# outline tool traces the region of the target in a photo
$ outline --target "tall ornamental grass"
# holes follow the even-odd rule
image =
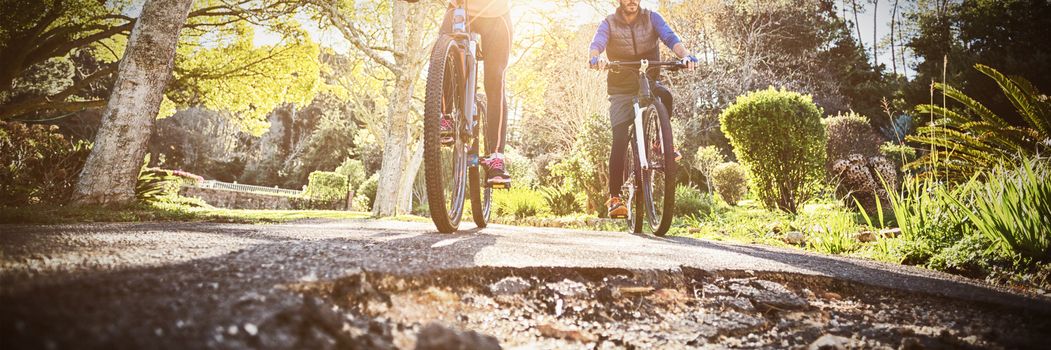
[[[977,186],[974,193],[973,201],[970,205],[957,198],[953,198],[956,205],[963,209],[979,232],[991,239],[996,245],[992,248],[1019,255],[1027,259],[1034,259],[1040,261],[1051,261],[1051,179],[1048,178],[1049,168],[1047,161],[1026,159],[1015,169],[1000,168],[992,172],[986,181]]]

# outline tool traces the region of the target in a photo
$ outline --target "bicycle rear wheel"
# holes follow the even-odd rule
[[[478,228],[486,228],[491,213],[492,193],[493,189],[487,185],[487,179],[483,176],[480,166],[476,163],[469,167],[469,180],[471,207],[474,221]],[[483,134],[487,113],[487,107],[485,101],[484,96],[478,95],[476,105],[478,109],[478,114],[477,119],[478,123],[474,129],[475,136],[473,146],[473,155],[477,157],[484,152],[486,143],[479,140],[483,139],[477,135]]]
[[[467,156],[470,136],[465,134],[465,97],[463,59],[462,50],[450,36],[443,35],[437,41],[431,54],[426,89],[424,124],[424,170],[429,209],[432,220],[440,232],[449,233],[457,230],[463,213],[467,180]],[[443,145],[441,139],[441,118],[449,118],[453,126],[453,142]]]
[[[642,189],[646,213],[651,231],[658,236],[664,236],[669,229],[673,219],[674,213],[677,166],[675,159],[673,138],[669,116],[662,103],[658,101],[645,109],[643,115],[646,152],[650,165],[647,169],[642,170]]]

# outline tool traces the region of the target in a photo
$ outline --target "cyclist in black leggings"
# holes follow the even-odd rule
[[[610,15],[601,23],[590,47],[590,67],[602,69],[608,61],[600,56],[604,50],[611,61],[660,60],[658,41],[662,42],[681,58],[688,69],[692,69],[697,59],[691,55],[686,47],[658,13],[639,7],[639,0],[618,0],[619,6],[614,14]],[[621,197],[621,186],[623,180],[626,153],[630,136],[630,125],[634,117],[633,100],[639,90],[636,72],[628,71],[615,72],[609,71],[607,81],[610,104],[610,115],[613,137],[609,168],[609,189],[610,197],[607,203],[609,216],[616,218],[627,217],[627,209]],[[670,115],[673,110],[671,91],[657,83],[652,92],[660,100]],[[656,82],[658,77],[654,70],[649,80]]]
[[[468,0],[465,7],[471,31],[480,34],[484,59],[484,89],[487,99],[487,115],[485,135],[486,151],[490,156],[480,162],[486,167],[487,178],[490,185],[497,183],[508,184],[511,180],[506,170],[506,163],[503,155],[506,141],[507,115],[507,105],[505,89],[505,73],[508,63],[512,39],[512,28],[510,18],[510,0]],[[440,30],[443,34],[452,32],[452,5],[464,0],[453,0],[450,4],[450,9],[446,14]],[[452,134],[451,121],[442,119],[442,134]]]

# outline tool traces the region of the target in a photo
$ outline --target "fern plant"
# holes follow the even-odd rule
[[[1008,77],[993,68],[978,64],[975,68],[994,80],[1008,98],[1023,121],[1023,125],[1012,125],[978,101],[968,96],[956,88],[940,83],[935,83],[934,88],[943,92],[946,97],[962,105],[961,109],[951,109],[946,106],[927,104],[916,106],[916,112],[920,115],[931,115],[933,120],[930,124],[919,128],[917,134],[907,136],[906,140],[930,146],[931,152],[910,163],[906,167],[920,172],[921,176],[931,176],[938,179],[953,182],[965,181],[982,169],[988,169],[1012,160],[1039,155],[1047,155],[1051,149],[1051,102],[1028,81],[1020,77]]]

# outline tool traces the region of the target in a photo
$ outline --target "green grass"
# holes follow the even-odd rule
[[[0,223],[39,224],[58,224],[104,222],[184,221],[197,222],[246,223],[253,224],[286,222],[304,219],[358,219],[371,217],[371,213],[359,212],[317,210],[248,210],[196,207],[167,203],[154,203],[150,204],[139,204],[117,208],[91,207],[40,207],[0,208]]]

